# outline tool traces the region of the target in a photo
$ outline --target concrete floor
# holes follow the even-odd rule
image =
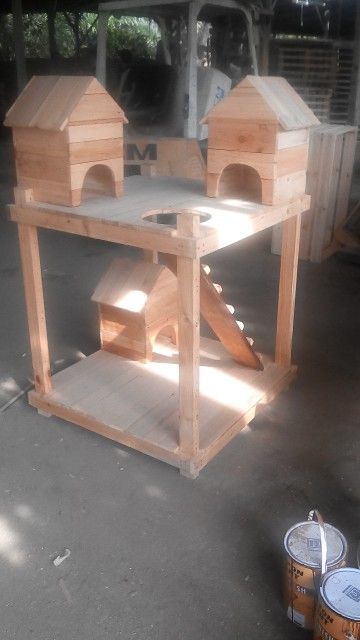
[[[293,359],[299,366],[299,376],[289,391],[276,398],[193,482],[180,476],[175,469],[55,418],[44,418],[28,405],[24,397],[0,416],[0,563],[1,569],[0,626],[2,639],[29,640],[113,640],[117,638],[145,640],[230,640],[243,639],[284,640],[308,637],[286,620],[281,599],[283,535],[290,525],[303,519],[314,505],[345,533],[350,545],[350,563],[354,562],[355,545],[360,533],[359,494],[359,267],[334,256],[322,265],[300,264]],[[109,244],[42,231],[41,242],[52,360],[55,370],[98,347],[96,311],[89,299],[97,280],[112,257],[123,250]],[[216,281],[223,284],[226,301],[234,305],[258,349],[273,349],[279,258],[270,254],[268,234],[263,234],[232,250],[221,251],[210,259]],[[15,226],[2,219],[0,228],[0,405],[32,376]],[[10,195],[11,167],[3,167],[1,199],[4,203]],[[66,546],[72,555],[57,568],[51,561]]]

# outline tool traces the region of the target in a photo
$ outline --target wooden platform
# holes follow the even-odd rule
[[[147,364],[131,361],[105,351],[97,352],[52,377],[53,390],[44,395],[33,391],[28,396],[33,406],[121,443],[179,467],[181,460],[179,438],[178,381],[179,375],[178,356],[171,344],[158,343],[154,361]],[[271,400],[275,395],[288,386],[295,373],[295,367],[281,367],[263,355],[264,371],[255,371],[241,367],[230,358],[219,342],[201,337],[200,359],[199,432],[199,449],[196,466],[200,469],[213,457],[245,426],[252,420],[258,408]]]
[[[171,177],[148,178],[141,176],[133,176],[126,179],[123,198],[95,198],[85,202],[76,208],[31,201],[22,204],[18,203],[10,207],[10,217],[12,221],[113,242],[190,258],[201,257],[221,248],[231,245],[245,238],[294,216],[309,208],[311,199],[305,194],[291,203],[274,206],[263,205],[234,198],[210,198],[205,195],[205,187],[204,182]],[[198,238],[182,236],[178,230],[164,224],[157,223],[152,216],[169,212],[201,214],[202,219]]]

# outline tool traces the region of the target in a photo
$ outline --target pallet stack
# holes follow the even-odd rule
[[[307,191],[311,196],[311,209],[302,216],[300,248],[300,258],[314,262],[320,262],[336,250],[338,246],[335,236],[336,231],[344,224],[347,214],[357,138],[357,127],[342,125],[321,125],[311,130],[310,136],[309,159],[307,178]],[[281,243],[281,228],[277,226],[273,228],[272,243],[272,252],[280,255]]]
[[[280,44],[278,52],[278,61],[277,74],[287,79],[305,101],[322,123],[330,121],[331,103],[332,97],[336,82],[337,68],[337,52],[333,48],[308,46],[301,43],[294,44]]]

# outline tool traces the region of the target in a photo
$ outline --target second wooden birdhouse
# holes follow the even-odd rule
[[[68,206],[78,206],[83,198],[104,194],[119,197],[123,189],[123,124],[127,122],[123,111],[95,78],[90,76],[34,76],[17,99],[7,114],[4,124],[13,128],[17,181],[19,187],[31,190],[35,200]]]
[[[170,328],[174,342],[177,342],[177,278],[167,267],[157,264],[140,261],[133,261],[126,259],[115,259],[96,287],[92,299],[99,307],[101,348],[131,359],[150,361],[152,357],[153,346],[158,334],[166,328]]]
[[[247,76],[222,101],[212,108],[203,121],[208,124],[207,195],[213,197],[219,195],[231,197],[239,197],[272,205],[290,201],[305,193],[308,150],[308,129],[319,122],[315,115],[285,79],[278,77],[269,77]]]

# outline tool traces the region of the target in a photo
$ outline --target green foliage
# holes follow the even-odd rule
[[[26,57],[30,58],[41,57],[48,57],[48,45],[47,22],[47,15],[43,13],[41,14],[24,14],[23,19],[24,29],[25,49]]]
[[[14,59],[14,47],[13,36],[12,15],[0,14],[0,60],[6,61]]]
[[[108,24],[108,55],[115,58],[122,49],[130,49],[134,56],[145,57],[154,57],[160,34],[156,23],[145,18],[125,17],[118,17],[110,16]],[[66,58],[81,55],[81,49],[96,48],[97,16],[93,13],[67,12],[67,14],[58,11],[55,20],[55,29],[57,49],[60,55]],[[23,18],[26,58],[49,58],[49,44],[47,16],[44,12],[40,14],[24,14]],[[7,15],[0,15],[0,60],[14,60],[13,22],[12,14]]]
[[[136,57],[155,57],[158,39],[160,39],[160,34],[158,26],[154,21],[143,18],[124,16],[118,17],[110,16],[108,23],[108,35],[107,39],[108,45],[108,53],[110,57],[116,57],[122,49],[129,49]]]

